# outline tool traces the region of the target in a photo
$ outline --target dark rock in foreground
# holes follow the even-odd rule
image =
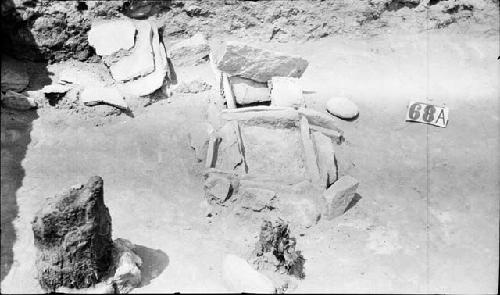
[[[113,242],[111,236],[111,218],[103,200],[103,181],[101,177],[95,176],[90,178],[87,184],[78,186],[48,199],[46,204],[36,215],[32,223],[34,234],[35,245],[38,251],[36,264],[39,282],[43,289],[53,291],[59,287],[78,288],[87,288],[99,282],[106,274],[112,261]]]

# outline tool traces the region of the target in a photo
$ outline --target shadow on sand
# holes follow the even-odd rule
[[[141,274],[142,278],[141,283],[141,287],[148,285],[152,280],[160,275],[169,264],[169,257],[162,251],[158,249],[153,249],[140,245],[135,245],[134,252],[142,258]]]

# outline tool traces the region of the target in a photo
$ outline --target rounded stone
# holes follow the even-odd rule
[[[326,107],[327,111],[333,115],[345,119],[349,119],[353,118],[357,116],[359,112],[357,105],[347,98],[343,97],[333,97],[328,100]]]

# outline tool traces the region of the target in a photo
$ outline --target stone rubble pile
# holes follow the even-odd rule
[[[127,293],[140,284],[142,259],[133,251],[134,246],[128,241],[121,239],[112,240],[111,218],[103,198],[103,181],[101,177],[95,176],[89,179],[87,184],[74,186],[69,190],[47,199],[45,204],[37,213],[32,223],[35,245],[37,252],[36,266],[40,285],[45,290],[51,292],[78,293],[85,291],[96,291],[108,293]]]

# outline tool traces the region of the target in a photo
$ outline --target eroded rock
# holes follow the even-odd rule
[[[190,38],[179,42],[174,44],[168,51],[168,57],[172,60],[175,65],[196,65],[203,61],[209,54],[210,48],[207,40],[205,36],[201,33],[197,33]]]
[[[55,291],[58,287],[79,288],[85,288],[90,287],[101,281],[108,271],[112,263],[113,242],[111,238],[111,219],[108,209],[104,204],[103,193],[103,181],[101,177],[95,176],[90,178],[87,184],[76,186],[47,200],[46,204],[38,211],[32,223],[35,245],[38,250],[36,264],[38,275],[38,280],[42,288],[48,291]]]
[[[29,82],[29,76],[26,67],[24,63],[4,55],[2,55],[1,60],[1,91],[4,92],[11,90],[18,92],[23,91],[28,86]]]
[[[220,48],[216,48],[214,52],[215,63],[218,69],[230,75],[250,79],[258,82],[265,83],[273,77],[301,77],[308,65],[307,61],[300,57],[267,50],[255,47],[240,42],[230,41]]]
[[[3,106],[13,109],[20,110],[27,110],[35,108],[39,105],[38,104],[33,98],[10,90],[5,93],[6,94],[1,93],[1,102]]]
[[[324,207],[323,213],[322,215],[328,219],[332,219],[342,215],[354,197],[359,184],[358,180],[350,176],[346,175],[337,180],[330,188],[323,193],[323,197],[326,204]]]

